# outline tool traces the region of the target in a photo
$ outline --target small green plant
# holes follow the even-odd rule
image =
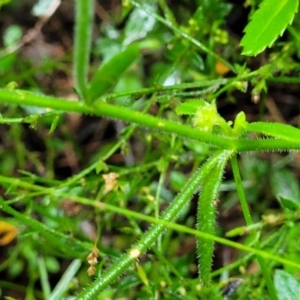
[[[155,294],[166,283],[162,282],[151,285],[147,277],[152,271],[147,263],[139,262],[149,249],[164,263],[177,280],[172,287],[172,276],[166,275],[171,291],[169,295],[180,294],[184,296],[186,291],[178,291],[178,283],[188,288],[184,276],[164,257],[163,235],[170,230],[193,235],[197,241],[197,251],[199,280],[193,282],[189,297],[209,294],[216,299],[222,299],[220,284],[215,289],[213,278],[255,257],[262,271],[263,284],[267,287],[270,299],[294,299],[299,293],[299,283],[291,274],[300,269],[300,262],[275,252],[284,244],[283,238],[284,232],[294,237],[300,202],[297,179],[288,171],[275,170],[271,178],[272,191],[279,202],[284,213],[275,223],[266,218],[259,221],[253,219],[249,206],[248,194],[242,178],[237,156],[248,152],[283,151],[300,150],[300,130],[290,125],[264,121],[248,122],[243,110],[236,115],[235,120],[227,121],[217,112],[218,96],[233,89],[241,89],[247,83],[252,83],[256,93],[265,90],[267,79],[280,80],[272,72],[277,66],[275,60],[255,71],[251,71],[241,64],[233,64],[214,50],[218,39],[207,44],[200,40],[206,36],[220,36],[219,28],[229,8],[222,0],[222,12],[216,9],[217,0],[205,5],[199,1],[197,10],[186,26],[179,26],[171,10],[164,1],[154,4],[142,4],[133,0],[123,2],[124,12],[147,23],[144,28],[135,28],[135,18],[129,19],[122,45],[116,41],[118,49],[116,53],[106,53],[105,61],[95,68],[90,65],[94,8],[94,0],[76,0],[76,6],[73,67],[73,74],[78,101],[44,95],[15,87],[13,83],[0,89],[0,102],[8,107],[18,106],[27,109],[29,114],[21,118],[1,116],[0,123],[9,125],[26,123],[33,127],[43,120],[48,124],[50,134],[57,130],[62,114],[73,112],[85,115],[92,115],[130,123],[120,135],[120,140],[106,149],[82,171],[65,181],[39,177],[22,171],[20,179],[1,174],[0,182],[9,198],[0,197],[0,206],[3,211],[14,218],[16,227],[26,226],[48,241],[53,255],[57,252],[73,260],[54,290],[49,286],[45,256],[40,256],[38,264],[44,299],[57,299],[61,298],[88,255],[89,275],[98,275],[91,283],[86,279],[76,290],[76,299],[89,300],[103,298],[113,284],[135,264],[137,277],[124,279],[120,286],[134,286],[141,282],[144,294],[155,300]],[[94,243],[71,237],[62,230],[60,225],[71,226],[69,218],[54,215],[53,211],[44,211],[31,200],[38,197],[45,208],[61,199],[69,199],[79,204],[93,208],[96,220],[104,213],[108,224],[113,213],[130,219],[130,228],[121,228],[138,238],[121,257],[114,258],[113,265],[105,266],[105,253],[115,254],[99,245],[100,231]],[[253,56],[270,46],[291,22],[298,8],[298,0],[278,1],[264,0],[246,28],[246,34],[242,40],[243,54]],[[150,161],[132,168],[109,166],[106,161],[114,152],[125,147],[136,128],[146,128],[157,134],[163,146],[170,148],[170,154],[166,149],[157,157],[154,153]],[[167,54],[177,56],[171,69],[162,66],[161,78],[153,81],[151,87],[141,87],[137,74],[131,75],[131,66],[139,64],[143,52],[160,51],[162,38],[158,32],[156,37],[146,35],[161,25],[168,27],[173,35],[168,45],[173,52]],[[246,226],[234,228],[225,238],[220,237],[216,229],[219,195],[227,165],[232,169],[235,186]],[[206,67],[221,63],[232,73],[231,77],[222,78],[211,67],[205,79],[189,74],[194,79],[168,85],[163,83],[185,69],[184,63],[189,55],[201,62],[197,51],[207,58]],[[193,150],[196,163],[186,183],[184,175],[174,169],[170,181],[179,190],[176,196],[171,195],[167,208],[162,211],[160,200],[167,172],[173,164],[184,165],[178,157],[178,147],[180,155],[184,156],[184,148]],[[153,168],[159,170],[159,177],[154,204],[146,202],[149,215],[141,207],[141,212],[131,210],[126,205],[144,186],[144,176],[152,175]],[[212,270],[215,243],[219,243],[248,253],[241,260],[219,270]],[[199,192],[198,198],[196,229],[177,224],[176,220],[184,213],[192,198]],[[276,224],[282,224],[282,232],[273,231],[263,240],[260,235],[264,227]],[[198,25],[206,9],[209,13],[205,17],[218,17],[212,28],[205,23]],[[144,233],[137,223],[138,219],[152,224]],[[247,234],[244,243],[232,242],[230,237]],[[25,202],[27,211],[24,215],[13,205]],[[156,116],[149,114],[149,107],[158,103],[159,108]],[[134,177],[134,184],[121,182],[127,174]],[[33,258],[37,254],[34,244],[30,248],[32,265],[36,265]],[[31,210],[38,212],[43,216],[41,221],[30,216]],[[25,151],[20,144],[19,161],[24,161]],[[250,171],[263,162],[257,161],[248,165]],[[223,296],[231,296],[230,289],[223,289]],[[103,189],[97,188],[101,173]],[[144,188],[145,198],[151,198],[148,190]],[[49,140],[48,149],[56,149]],[[41,109],[33,114],[32,107]],[[131,82],[134,89],[125,88]],[[163,17],[157,12],[162,9]],[[48,168],[53,162],[49,159]],[[199,28],[203,24],[203,33]]]

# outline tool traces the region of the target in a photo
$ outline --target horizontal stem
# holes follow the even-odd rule
[[[76,112],[84,114],[91,114],[130,122],[145,127],[167,133],[174,133],[180,136],[197,140],[204,142],[214,147],[227,150],[233,150],[237,152],[260,151],[277,151],[300,150],[300,141],[292,141],[281,139],[233,139],[221,136],[214,135],[185,125],[159,118],[123,107],[117,106],[100,101],[97,101],[93,106],[89,106],[83,102],[68,101],[65,99],[39,95],[23,90],[18,90],[0,89],[0,103],[32,106],[36,106],[42,108],[58,110],[65,112]]]
[[[281,76],[277,77],[273,77],[267,78],[267,81],[270,82],[276,82],[292,84],[299,84],[300,82],[300,77],[294,77],[284,76]]]

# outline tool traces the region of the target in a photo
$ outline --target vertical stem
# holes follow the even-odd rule
[[[155,217],[158,218],[160,217],[161,196],[162,187],[165,179],[166,172],[166,168],[164,168],[161,173],[158,184],[155,199]],[[160,235],[157,240],[157,248],[158,252],[161,252],[162,248],[161,249],[162,243],[162,235]]]
[[[252,218],[250,213],[248,205],[243,187],[242,182],[242,180],[240,174],[236,155],[233,155],[231,159],[231,161],[234,177],[238,194],[241,207],[242,207],[242,211],[246,222],[246,225],[249,226],[253,224]]]
[[[44,298],[45,299],[49,299],[50,291],[51,291],[49,281],[47,270],[44,257],[42,256],[40,256],[36,259],[38,260],[38,264],[40,275],[40,280],[43,292]]]
[[[253,224],[253,223],[247,202],[244,189],[243,188],[242,182],[240,174],[236,155],[233,155],[231,159],[232,167],[235,181],[239,198],[243,213],[247,226],[249,226]],[[271,278],[270,273],[263,258],[257,255],[257,259],[260,266],[270,294],[271,298],[272,299],[276,300],[278,299],[276,291],[273,282]],[[257,239],[254,246],[258,249],[260,249],[260,247]]]
[[[91,46],[92,34],[93,17],[94,5],[94,0],[76,0],[75,26],[74,43],[74,59],[73,72],[77,90],[81,98],[84,99],[87,95],[87,81],[89,65],[89,59]]]

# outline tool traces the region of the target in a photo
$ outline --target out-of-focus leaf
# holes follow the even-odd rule
[[[240,44],[244,47],[242,54],[252,56],[256,55],[263,51],[266,47],[270,47],[274,42],[279,35],[282,35],[287,26],[291,23],[298,8],[299,0],[264,0],[260,5],[259,9],[254,13],[252,17],[250,22],[245,29],[245,34]]]
[[[198,8],[195,13],[193,17],[196,21],[200,24],[204,22],[206,23],[215,20],[219,20],[217,21],[224,19],[224,18],[230,10],[232,6],[231,4],[227,3],[223,0],[198,0],[197,2]]]
[[[291,172],[286,169],[280,169],[282,170],[277,170],[271,174],[271,184],[272,190],[275,196],[282,205],[284,207],[291,209],[300,209],[300,202],[299,187],[298,182]]]
[[[187,180],[186,176],[181,172],[176,171],[172,171],[170,174],[170,183],[172,187],[173,188],[177,191],[180,191],[186,182]]]
[[[56,10],[61,3],[61,0],[40,0],[33,6],[32,13],[33,15],[39,17],[50,17]]]
[[[21,39],[22,35],[22,31],[20,27],[16,25],[11,25],[4,31],[3,38],[3,43],[5,47],[8,47],[13,45]]]
[[[291,140],[299,141],[300,137],[300,131],[299,129],[289,125],[279,123],[271,122],[252,122],[254,123],[250,123],[245,127],[246,131],[262,133],[263,134],[287,140]]]
[[[63,275],[53,290],[49,298],[49,300],[61,299],[63,295],[69,286],[71,281],[75,278],[75,276],[80,268],[83,262],[79,259],[74,259],[76,260],[73,260],[65,271]]]
[[[292,276],[288,273],[282,270],[276,270],[275,272],[274,281],[276,292],[277,290],[278,299],[283,300],[296,300],[300,299],[300,286],[298,281]]]
[[[11,2],[11,0],[0,0],[0,10],[2,6],[7,4]]]
[[[146,37],[147,33],[151,31],[154,27],[156,22],[155,18],[147,13],[145,11],[138,8],[135,8],[131,13],[129,19],[126,24],[125,31],[125,37],[124,44],[128,44],[132,43],[132,42],[143,38]],[[156,11],[156,7],[152,4],[153,5],[147,5],[148,10],[155,12]]]
[[[128,46],[126,49],[112,57],[109,61],[100,66],[90,83],[88,89],[88,96],[91,103],[104,93],[117,84],[119,78],[123,72],[127,70],[136,59],[139,55],[140,45],[136,43]]]
[[[124,92],[130,90],[137,90],[142,88],[141,76],[130,70],[130,71],[125,74],[120,79],[114,89],[114,92]],[[123,97],[119,97],[114,100],[114,104],[122,106],[126,106],[132,108],[134,108],[132,106],[138,102],[138,98],[134,100],[134,97],[128,96],[121,96]]]
[[[149,285],[149,279],[148,281],[147,275],[145,271],[140,264],[136,263],[136,266],[138,274],[143,283],[147,286]]]
[[[4,74],[11,71],[11,69],[12,69],[17,57],[17,55],[15,52],[7,55],[3,55],[4,53],[4,51],[0,51],[0,74],[1,78],[5,78]],[[4,82],[5,84],[5,81]]]
[[[57,116],[53,116],[55,117],[53,118],[49,132],[49,133],[53,133],[57,127],[59,123],[60,117],[58,114]]]

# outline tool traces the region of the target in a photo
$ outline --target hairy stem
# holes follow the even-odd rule
[[[237,152],[260,151],[277,151],[300,150],[300,141],[296,140],[272,139],[233,139],[215,135],[184,125],[175,122],[162,119],[146,114],[131,110],[127,108],[113,105],[100,101],[96,102],[94,106],[90,106],[82,102],[72,102],[59,98],[43,96],[22,90],[16,90],[0,89],[0,103],[34,106],[43,108],[52,109],[68,112],[76,112],[84,114],[91,114],[131,122],[141,126],[167,133],[174,133],[180,136],[189,138],[201,141],[218,148],[226,150],[232,150]]]

